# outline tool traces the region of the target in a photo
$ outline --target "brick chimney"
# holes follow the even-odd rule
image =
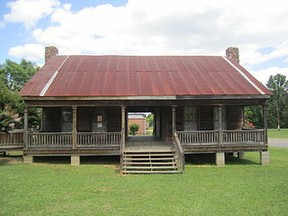
[[[233,61],[237,62],[239,65],[240,60],[239,55],[239,48],[237,47],[230,47],[226,49],[226,57],[232,60]]]
[[[58,55],[58,51],[57,47],[53,46],[47,46],[49,47],[45,47],[45,63],[47,63],[51,57]]]

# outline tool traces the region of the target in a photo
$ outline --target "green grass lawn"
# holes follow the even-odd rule
[[[30,215],[112,215],[260,215],[288,215],[288,149],[271,148],[271,163],[268,167],[259,165],[259,153],[245,153],[245,160],[230,159],[224,168],[217,167],[211,163],[197,164],[187,161],[186,174],[158,175],[132,175],[122,176],[118,174],[118,164],[88,164],[77,166],[73,166],[66,164],[49,164],[45,163],[21,164],[21,158],[7,157],[0,157],[0,215]]]
[[[271,138],[287,139],[288,139],[288,129],[286,128],[287,129],[282,129],[279,131],[276,129],[268,129],[268,137]]]

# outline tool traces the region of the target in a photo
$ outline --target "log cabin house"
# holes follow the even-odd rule
[[[183,172],[185,168],[185,155],[192,154],[211,153],[215,154],[215,163],[219,166],[225,165],[225,153],[238,152],[241,158],[242,152],[255,151],[260,152],[260,160],[262,164],[267,164],[269,160],[267,137],[266,103],[271,93],[244,68],[239,63],[239,54],[237,48],[227,48],[226,57],[218,56],[113,56],[59,55],[56,47],[46,47],[46,63],[33,77],[20,92],[27,106],[24,115],[24,163],[32,163],[35,156],[70,156],[72,165],[79,165],[81,156],[94,155],[120,155],[121,173],[176,173]],[[128,137],[127,115],[134,112],[152,112],[155,117],[153,137]],[[244,106],[262,106],[264,128],[251,130],[243,130],[243,110]],[[32,107],[42,108],[42,123],[40,131],[31,131],[28,127],[28,114],[27,110]]]

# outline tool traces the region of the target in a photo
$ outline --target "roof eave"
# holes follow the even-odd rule
[[[60,100],[69,101],[121,101],[145,100],[155,100],[153,101],[162,100],[160,101],[167,100],[210,100],[229,99],[227,100],[234,99],[238,100],[243,99],[269,99],[270,95],[257,94],[253,95],[196,95],[170,96],[98,96],[59,96],[55,97],[49,96],[22,96],[23,100],[26,101],[58,101]]]

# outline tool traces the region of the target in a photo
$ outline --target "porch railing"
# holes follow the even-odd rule
[[[28,133],[28,142],[26,148],[40,148],[57,147],[61,147],[68,148],[72,147],[72,133],[70,132],[31,132],[33,133]]]
[[[232,144],[236,143],[251,144],[264,144],[264,130],[236,130],[232,131],[227,130],[223,131],[223,144]]]
[[[103,146],[107,145],[112,146],[119,146],[121,141],[121,132],[93,132],[95,133],[87,132],[78,132],[77,135],[77,146],[80,147],[84,147]]]
[[[222,145],[237,144],[254,144],[265,145],[264,129],[258,130],[224,130],[221,134],[218,130],[204,131],[177,131],[177,133],[179,140],[182,145],[215,145],[220,144],[220,140]],[[72,133],[68,132],[29,132],[27,141],[26,148],[49,147],[61,147],[68,148],[72,147]],[[95,132],[77,132],[77,140],[76,147],[86,147],[109,146],[118,146],[124,148],[124,146],[121,146],[121,132],[105,132],[101,133]],[[11,146],[23,146],[23,133],[15,133],[11,134],[0,134],[0,147]]]
[[[177,131],[178,136],[181,143],[181,144],[188,145],[215,145],[220,144],[218,145],[240,144],[238,145],[245,144],[258,144],[263,145],[264,143],[264,132],[263,128],[258,130],[224,130],[221,134],[220,132],[215,130],[207,131]],[[221,137],[223,139],[220,139],[220,135]],[[221,144],[220,140],[222,140]]]
[[[9,147],[13,146],[15,147],[17,146],[22,147],[24,142],[23,141],[23,133],[21,132],[19,133],[14,133],[4,134],[0,134],[0,147]]]
[[[219,142],[219,131],[214,130],[212,131],[177,131],[178,136],[181,143],[182,144],[218,144]]]
[[[62,148],[72,148],[72,132],[32,132],[28,134],[28,142],[26,148],[51,148],[55,147]],[[77,132],[76,147],[88,147],[111,146],[119,146],[121,141],[121,132]]]
[[[184,151],[182,147],[179,139],[176,132],[174,132],[173,136],[173,140],[175,143],[176,148],[179,159],[179,164],[182,170],[182,173],[184,173],[185,169],[185,156]]]

